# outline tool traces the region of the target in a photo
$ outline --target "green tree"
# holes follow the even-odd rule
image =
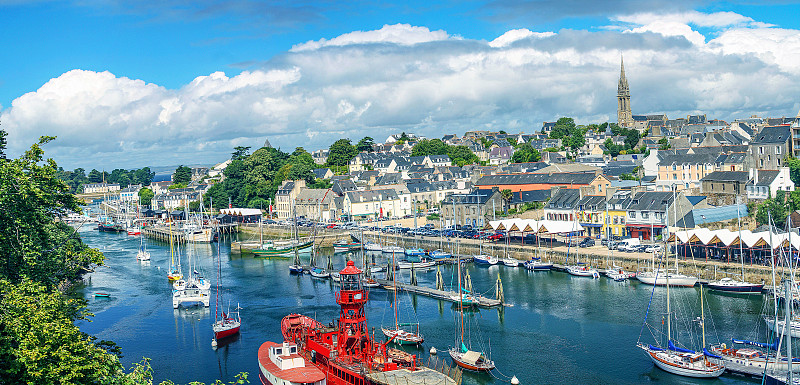
[[[658,142],[659,146],[659,150],[668,150],[671,146],[669,142],[666,137],[662,137]]]
[[[356,147],[356,151],[360,153],[361,152],[371,152],[375,151],[373,149],[374,141],[372,137],[368,136],[363,138],[357,143]]]
[[[155,172],[152,172],[148,166],[143,168],[139,169],[133,171],[132,183],[139,184],[143,186],[149,186],[155,176]]]
[[[508,189],[504,189],[499,191],[503,200],[503,207],[506,213],[508,213],[508,209],[511,202],[513,198],[513,194],[512,190]]]
[[[232,154],[231,160],[241,160],[244,158],[246,158],[251,147],[249,146],[238,146],[234,148],[234,152]]]
[[[756,220],[759,225],[768,224],[768,214],[771,214],[772,222],[779,225],[785,222],[786,217],[788,214],[785,203],[777,198],[769,198],[757,206],[756,211]]]
[[[800,186],[800,159],[793,157],[788,157],[785,162],[786,166],[790,169],[790,179],[794,182],[796,186]]]
[[[88,173],[88,178],[90,183],[99,183],[103,182],[103,174],[99,171],[95,169],[93,169]]]
[[[192,171],[188,166],[180,165],[175,171],[172,176],[172,182],[176,184],[181,183],[187,183],[191,182],[192,175]]]
[[[339,139],[330,146],[327,161],[329,165],[342,167],[343,166],[347,166],[357,153],[355,148],[349,139]]]
[[[140,189],[138,193],[139,201],[140,205],[149,206],[151,203],[151,201],[154,196],[154,192],[149,188],[144,188]]]
[[[561,117],[555,124],[550,134],[550,139],[560,139],[571,136],[576,127],[573,118]]]
[[[213,202],[213,208],[219,209],[228,207],[228,196],[224,188],[224,183],[216,183],[209,188],[207,192],[203,195],[204,203],[206,207],[212,207]]]
[[[627,130],[625,134],[626,138],[625,139],[625,143],[626,149],[630,149],[635,148],[635,147],[638,143],[640,139],[640,134],[637,130],[633,129],[629,130]]]
[[[474,164],[478,163],[479,159],[468,147],[464,146],[448,146],[447,154],[455,165],[461,167],[468,164]]]
[[[415,144],[412,150],[412,156],[442,155],[447,154],[451,146],[447,145],[439,139],[434,139],[430,140],[424,139]]]
[[[521,145],[517,148],[512,156],[511,163],[537,162],[541,160],[541,156],[540,152],[532,147],[529,143],[526,143]]]

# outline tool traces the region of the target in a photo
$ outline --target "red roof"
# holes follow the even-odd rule
[[[306,367],[301,367],[283,370],[279,369],[277,365],[269,358],[269,348],[276,346],[282,346],[282,344],[266,341],[260,347],[258,353],[258,360],[261,372],[268,372],[281,379],[295,383],[311,383],[323,380],[326,376],[322,371],[312,364],[306,361]],[[284,358],[296,358],[301,356],[293,354]]]
[[[346,267],[342,270],[340,271],[340,275],[350,275],[361,274],[362,272],[360,269],[356,268],[353,261],[351,260],[352,261],[348,261]]]

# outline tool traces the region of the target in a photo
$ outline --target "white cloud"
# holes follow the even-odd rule
[[[514,42],[524,39],[533,37],[534,38],[541,38],[553,36],[556,34],[551,32],[536,33],[524,28],[522,29],[517,29],[511,30],[507,32],[490,42],[489,46],[496,48],[504,47],[509,45]]]
[[[50,145],[47,152],[66,167],[129,167],[185,163],[212,163],[225,158],[236,145],[259,146],[267,136],[272,144],[290,150],[300,145],[310,149],[325,147],[341,136],[357,139],[367,135],[377,139],[396,131],[412,131],[431,137],[483,128],[532,131],[541,127],[541,122],[569,115],[584,123],[616,119],[616,90],[620,54],[624,54],[634,113],[666,113],[672,118],[698,112],[725,120],[753,115],[794,116],[800,87],[800,42],[798,30],[737,26],[723,30],[715,37],[705,37],[686,24],[649,21],[648,26],[630,26],[626,32],[602,30],[598,32],[563,30],[556,33],[535,33],[528,30],[511,30],[492,41],[456,39],[441,31],[429,32],[425,27],[387,26],[378,31],[356,32],[277,56],[260,69],[229,77],[220,71],[203,76],[176,90],[104,72],[73,70],[50,80],[37,90],[17,98],[0,116],[12,147],[17,153],[41,135],[58,135],[59,140]]]
[[[687,11],[689,12],[667,13],[640,13],[614,16],[612,20],[628,23],[642,25],[646,25],[656,21],[669,21],[677,23],[694,25],[700,27],[719,27],[742,26],[752,25],[756,23],[752,18],[748,17],[732,12],[703,13],[696,11]],[[764,23],[758,23],[757,26],[764,26]]]
[[[441,30],[435,31],[431,31],[425,27],[412,26],[408,24],[397,24],[393,25],[384,25],[380,30],[366,31],[356,31],[344,34],[329,40],[324,38],[317,41],[311,41],[293,46],[291,52],[297,52],[315,50],[323,47],[334,46],[343,46],[357,44],[380,43],[390,43],[404,45],[412,45],[420,43],[443,40],[451,38],[446,32]]]

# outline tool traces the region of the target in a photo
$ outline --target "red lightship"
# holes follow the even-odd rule
[[[461,372],[448,370],[454,378],[423,366],[416,356],[387,346],[391,341],[376,343],[369,335],[364,307],[369,296],[362,286],[361,270],[355,267],[353,261],[348,261],[346,267],[340,272],[341,280],[340,290],[335,293],[336,302],[341,307],[338,322],[325,325],[310,317],[298,314],[291,314],[283,318],[281,326],[285,347],[297,346],[294,362],[299,365],[290,370],[302,369],[305,379],[299,383],[275,374],[275,360],[270,359],[269,348],[278,344],[266,341],[259,350],[260,379],[264,385],[275,385],[274,378],[282,379],[287,382],[319,385],[402,385],[410,383],[433,385],[459,385]],[[293,379],[300,378],[294,373]],[[287,370],[285,365],[282,373]]]

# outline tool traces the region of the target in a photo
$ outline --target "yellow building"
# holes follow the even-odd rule
[[[607,208],[607,214],[604,212],[606,220],[602,228],[603,235],[608,234],[615,236],[627,236],[626,221],[626,217],[627,213],[625,209],[626,203],[630,196],[630,191],[619,191],[609,198]]]

